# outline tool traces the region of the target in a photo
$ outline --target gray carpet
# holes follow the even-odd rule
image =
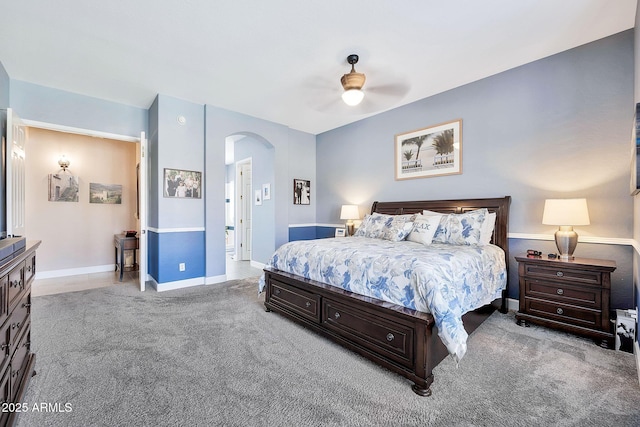
[[[256,289],[257,278],[160,293],[120,286],[33,298],[32,332],[33,350],[37,353],[36,374],[24,400],[30,406],[42,403],[59,404],[58,411],[21,413],[17,426],[379,426],[605,426],[640,426],[640,391],[633,355],[602,349],[588,340],[538,327],[522,328],[514,324],[513,315],[494,314],[470,337],[468,353],[458,368],[449,357],[436,368],[432,397],[415,396],[407,380],[359,357],[274,313],[266,313]]]

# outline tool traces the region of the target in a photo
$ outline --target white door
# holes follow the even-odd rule
[[[7,236],[10,237],[25,236],[25,160],[26,128],[12,109],[7,109],[6,170],[6,206]]]
[[[138,172],[138,202],[139,228],[140,226],[138,257],[140,290],[144,292],[147,275],[147,224],[147,171],[148,145],[145,132],[141,132],[140,142],[139,146],[140,152],[140,160]]]
[[[235,229],[239,231],[237,238],[239,242],[239,248],[236,248],[237,260],[251,260],[252,224],[252,205],[253,201],[252,186],[252,174],[251,159],[238,164],[239,175],[238,180],[239,184],[238,187],[239,195],[238,199],[240,202],[238,207],[239,211],[236,217],[237,221]]]

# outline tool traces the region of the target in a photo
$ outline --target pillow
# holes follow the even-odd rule
[[[491,239],[494,229],[496,217],[497,214],[494,212],[489,212],[483,223],[480,234],[480,245],[486,245],[490,244]]]
[[[407,240],[428,245],[432,244],[433,237],[440,223],[440,215],[417,215],[414,221],[411,233],[407,236]]]
[[[439,217],[439,224],[436,230],[432,240],[433,243],[447,243],[446,240],[447,228],[448,218],[449,214],[445,214],[433,211],[427,210],[423,210],[422,214],[425,216]]]
[[[446,243],[457,245],[481,245],[481,230],[486,217],[488,216],[488,210],[483,208],[461,214],[452,214],[448,216]]]
[[[363,222],[354,235],[363,237],[378,238],[393,241],[399,241],[404,240],[413,228],[413,221],[417,215],[390,215],[374,213],[369,215],[365,215]]]

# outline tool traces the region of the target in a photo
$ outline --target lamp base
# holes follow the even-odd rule
[[[347,222],[346,225],[346,232],[347,236],[353,236],[354,232],[354,223],[352,222]]]
[[[559,253],[559,258],[562,260],[573,260],[574,258],[573,253],[577,245],[578,239],[578,234],[574,231],[572,226],[560,226],[558,231],[556,231],[555,236],[555,240]]]

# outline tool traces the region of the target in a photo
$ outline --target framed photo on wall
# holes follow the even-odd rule
[[[202,172],[185,170],[164,168],[164,197],[175,198],[188,198],[197,199],[201,198],[202,186]]]
[[[310,180],[294,179],[293,186],[293,205],[310,205]]]
[[[63,173],[49,174],[48,177],[48,200],[56,202],[78,202],[79,198],[79,178],[68,173],[64,172]]]
[[[462,119],[456,120],[400,134],[395,136],[395,179],[400,180],[458,174],[462,174]]]

